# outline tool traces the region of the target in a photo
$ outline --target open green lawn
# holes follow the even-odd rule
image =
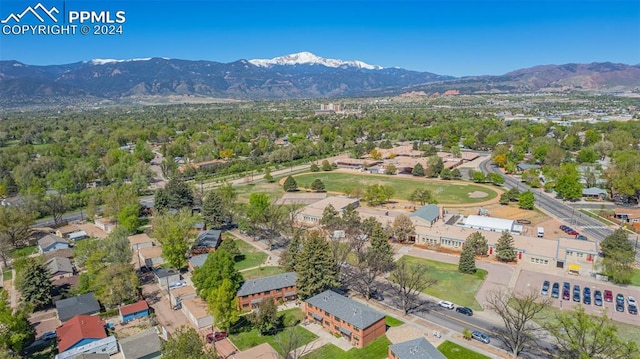
[[[579,209],[580,212],[605,224],[606,225],[615,225],[617,224],[613,222],[608,220],[607,219],[602,217],[590,210],[584,209]]]
[[[240,260],[236,262],[235,266],[236,270],[240,271],[249,268],[256,267],[260,265],[265,262],[267,258],[267,254],[263,252],[248,244],[242,240],[235,240],[236,244],[242,255],[241,254]]]
[[[283,322],[286,328],[273,335],[259,335],[257,330],[252,328],[246,317],[242,317],[236,327],[241,331],[228,337],[239,350],[244,350],[264,343],[268,343],[283,356],[281,345],[293,331],[300,340],[301,346],[317,339],[316,335],[303,328],[296,324],[300,322],[305,315],[298,307],[280,312],[279,316],[283,317]]]
[[[264,193],[268,195],[270,199],[274,200],[275,199],[281,197],[284,193],[282,186],[278,182],[277,178],[276,181],[272,183],[268,183],[263,181],[261,182],[244,185],[233,186],[235,190],[238,195],[238,202],[248,203],[249,197],[251,193],[258,192]]]
[[[631,280],[631,285],[638,286],[640,287],[640,269],[634,269],[634,273]]]
[[[343,350],[332,344],[325,345],[303,356],[304,359],[323,359],[327,358],[336,359],[380,359],[387,358],[388,352],[388,346],[392,344],[385,335],[375,340],[365,347],[361,349],[357,348],[353,348],[345,352]]]
[[[412,264],[423,264],[427,266],[430,276],[438,281],[435,285],[426,289],[424,293],[455,303],[456,305],[469,307],[475,310],[482,310],[482,308],[475,299],[476,294],[488,272],[479,268],[475,274],[463,274],[458,271],[458,265],[409,256],[403,256],[402,258]]]
[[[24,256],[28,256],[30,255],[38,252],[38,248],[35,244],[34,246],[29,246],[16,249],[11,252],[11,254],[12,258],[16,258]]]
[[[440,344],[437,348],[443,355],[449,359],[491,359],[486,356],[447,340]]]
[[[310,188],[313,181],[317,178],[321,179],[325,185],[325,190],[333,192],[346,192],[358,185],[363,191],[367,186],[375,184],[392,186],[395,190],[394,199],[407,200],[412,192],[418,188],[426,188],[432,191],[439,203],[444,204],[477,203],[486,201],[497,197],[498,192],[485,187],[478,186],[474,184],[458,181],[441,181],[410,177],[382,175],[372,175],[329,172],[322,172],[320,173],[309,173],[294,176],[299,186],[306,188]],[[469,194],[476,191],[486,193],[487,197],[477,198],[470,198]]]
[[[276,266],[267,266],[263,267],[257,268],[241,272],[244,279],[247,280],[259,278],[285,273],[285,271],[282,267]]]
[[[387,315],[385,319],[386,319],[386,325],[390,327],[395,327],[404,324],[404,322],[391,316]]]

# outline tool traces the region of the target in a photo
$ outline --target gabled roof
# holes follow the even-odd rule
[[[155,270],[155,274],[157,278],[164,278],[172,276],[177,274],[179,275],[180,273],[174,269],[172,268],[159,268]]]
[[[341,295],[330,290],[328,290],[306,300],[307,303],[312,305],[331,314],[360,329],[364,329],[385,318],[385,315],[366,306]]]
[[[51,234],[48,234],[37,241],[40,248],[44,249],[48,248],[56,243],[63,243],[68,245],[68,241],[66,241],[66,240]]]
[[[100,310],[100,306],[92,293],[85,294],[60,300],[56,301],[55,303],[59,318],[61,322],[65,322],[77,315],[92,314],[98,313]]]
[[[207,230],[199,233],[195,242],[193,248],[216,248],[220,245],[222,230]]]
[[[511,231],[514,224],[514,220],[483,216],[473,215],[469,215],[465,220],[464,225],[467,227],[487,230],[488,229],[502,231],[506,230]]]
[[[124,358],[129,359],[143,358],[161,351],[161,346],[158,334],[154,328],[149,329],[129,337],[124,338],[119,340],[119,344],[123,354]]]
[[[598,195],[607,195],[607,191],[600,188],[595,187],[591,187],[589,188],[585,188],[582,190],[582,194],[585,195],[589,195],[593,196]]]
[[[78,231],[68,234],[68,238],[71,240],[77,240],[82,239],[90,237],[89,236],[86,231],[82,230],[81,230],[79,231]]]
[[[102,339],[107,337],[104,327],[104,323],[98,316],[82,315],[77,315],[56,329],[58,344],[58,348],[60,353],[65,351],[82,340],[85,339]]]
[[[420,207],[413,213],[408,216],[411,217],[415,217],[423,219],[430,223],[434,221],[439,217],[440,213],[440,208],[436,205],[431,204]]]
[[[423,337],[395,344],[389,346],[390,350],[394,353],[397,359],[445,359],[447,358]]]
[[[45,266],[49,271],[50,274],[55,274],[60,272],[65,273],[73,273],[73,268],[69,259],[65,257],[54,257],[45,262]]]
[[[239,296],[249,295],[273,290],[295,286],[298,275],[294,272],[280,274],[266,277],[249,280],[243,283],[243,284],[236,294]]]
[[[121,314],[122,316],[136,313],[140,312],[144,310],[148,310],[150,308],[145,300],[142,300],[135,303],[119,307],[120,316]]]
[[[192,257],[188,259],[188,260],[194,268],[197,268],[202,266],[206,260],[209,254],[210,253],[204,253]]]

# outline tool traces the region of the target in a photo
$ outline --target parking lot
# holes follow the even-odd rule
[[[515,290],[519,292],[527,291],[533,288],[539,293],[545,280],[550,281],[549,298],[551,294],[551,287],[554,282],[559,282],[560,288],[560,298],[552,298],[552,305],[559,308],[566,309],[570,309],[577,305],[584,307],[586,312],[592,314],[598,314],[604,309],[610,318],[617,321],[635,325],[640,325],[640,315],[633,315],[628,313],[626,298],[631,295],[637,299],[640,298],[640,289],[635,287],[628,286],[626,287],[607,282],[599,281],[585,277],[565,274],[563,276],[536,272],[528,270],[522,270],[518,279]],[[610,289],[613,293],[613,302],[609,302],[603,301],[603,306],[597,306],[593,304],[593,295],[596,290],[604,291]],[[618,293],[623,294],[625,298],[625,312],[619,312],[615,311],[615,297]],[[582,303],[582,292],[585,286],[591,287],[592,302],[590,305]],[[568,300],[562,300],[562,287],[564,282],[570,282],[570,294],[571,298]],[[581,291],[581,303],[573,302],[573,289],[574,285],[579,285]]]

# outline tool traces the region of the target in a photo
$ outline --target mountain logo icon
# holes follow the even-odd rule
[[[23,17],[29,14],[33,15],[34,17],[42,23],[45,23],[47,17],[51,19],[53,22],[57,23],[58,21],[54,14],[58,14],[59,10],[55,7],[48,9],[40,3],[32,7],[28,6],[25,10],[20,13],[12,13],[8,15],[5,19],[0,21],[3,25],[12,21],[16,23],[20,23],[22,21]]]

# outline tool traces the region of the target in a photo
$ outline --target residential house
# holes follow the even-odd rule
[[[446,359],[446,357],[435,347],[424,338],[422,337],[415,339],[395,344],[388,346],[388,359]]]
[[[100,305],[92,293],[88,293],[77,296],[71,297],[56,301],[55,304],[57,311],[58,319],[63,323],[78,315],[89,315],[98,314],[100,311]]]
[[[208,257],[209,253],[208,251],[207,253],[205,253],[193,256],[192,257],[188,259],[188,269],[193,270],[202,266],[205,262]]]
[[[38,241],[38,247],[39,253],[43,254],[49,252],[61,249],[65,249],[69,248],[69,244],[66,240],[51,234],[47,234]]]
[[[123,359],[154,359],[162,357],[162,352],[161,343],[157,332],[155,328],[151,328],[137,334],[119,340],[119,347]]]
[[[606,199],[608,195],[607,191],[603,189],[595,187],[591,187],[589,188],[584,188],[582,191],[582,197],[588,198],[601,199]]]
[[[191,249],[192,255],[202,254],[214,251],[219,247],[222,242],[222,230],[206,230],[199,233]]]
[[[126,323],[136,319],[149,316],[149,306],[145,300],[141,300],[137,302],[132,304],[119,307],[119,311],[120,319],[122,323]]]
[[[379,337],[385,334],[386,326],[384,314],[330,290],[328,290],[305,300],[305,318],[318,324],[328,331],[335,335],[339,335],[346,339],[353,345],[361,349]]]
[[[73,276],[74,272],[73,267],[69,258],[63,257],[54,257],[45,262],[44,266],[48,269],[51,278],[57,278],[68,277]]]
[[[281,274],[260,278],[245,281],[237,292],[238,309],[250,310],[257,307],[264,299],[270,298],[277,302],[281,302],[291,300],[295,300],[297,297],[296,280],[298,275],[294,272],[289,272]]]
[[[185,299],[193,298],[196,297],[196,292],[194,287],[190,286],[186,286],[173,289],[169,292],[170,302],[171,306],[173,307],[181,303]]]
[[[73,224],[68,224],[70,225],[65,225],[60,227],[55,230],[55,235],[61,238],[68,239],[70,234],[81,230],[79,227]]]
[[[164,263],[164,259],[162,256],[162,250],[160,246],[149,246],[151,247],[140,248],[138,251],[138,256],[140,261],[148,268],[152,268],[160,266]]]
[[[631,224],[635,226],[640,225],[640,209],[636,208],[615,208],[614,213],[615,218],[622,221],[622,222]]]
[[[152,238],[148,235],[146,233],[142,233],[142,234],[133,235],[128,237],[128,238],[132,251],[138,251],[139,249],[146,248],[154,246],[154,242]]]
[[[94,221],[94,225],[98,228],[102,230],[107,233],[111,233],[117,226],[117,222],[111,218],[95,218]]]
[[[93,359],[104,358],[105,354],[108,358],[112,355],[118,353],[118,348],[117,341],[115,336],[108,336],[106,338],[95,340],[81,346],[78,346],[56,355],[54,359],[77,359],[82,358]]]
[[[199,329],[212,326],[213,324],[213,318],[208,312],[208,307],[206,302],[202,298],[198,297],[193,297],[195,298],[183,299],[181,303],[182,307],[181,309],[182,311],[196,329]]]
[[[180,272],[172,268],[159,268],[154,271],[154,274],[158,282],[161,287],[168,287],[170,283],[176,282],[181,279]]]
[[[517,171],[520,172],[522,172],[531,169],[535,170],[539,170],[541,167],[540,165],[523,163],[518,163],[516,166]]]
[[[83,315],[76,315],[56,329],[58,344],[58,352],[62,353],[71,349],[77,348],[98,340],[106,338],[105,324],[99,316]]]

